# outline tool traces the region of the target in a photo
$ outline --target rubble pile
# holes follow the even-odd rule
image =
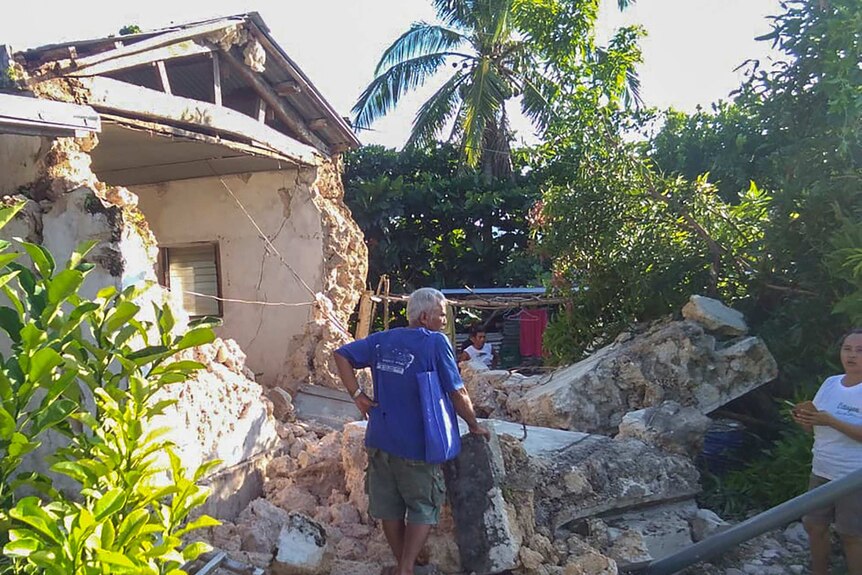
[[[774,379],[777,374],[777,365],[762,340],[757,337],[744,335],[747,329],[739,314],[715,300],[694,295],[684,309],[685,320],[659,322],[623,333],[613,343],[580,362],[547,375],[526,377],[499,370],[489,370],[479,362],[473,361],[464,366],[462,374],[478,409],[487,416],[539,426],[606,434],[616,433],[625,415],[630,412],[661,405],[664,401],[675,401],[679,406],[705,414]]]
[[[254,381],[254,375],[245,364],[245,355],[234,340],[216,339],[214,342],[181,352],[177,358],[196,361],[205,365],[205,369],[196,372],[187,381],[165,387],[156,394],[155,401],[166,399],[176,401],[151,422],[152,428],[165,427],[170,429],[168,438],[176,444],[186,466],[192,469],[211,459],[221,459],[220,470],[235,465],[277,448],[280,443],[272,413],[272,404],[262,397],[262,387]]]
[[[704,415],[725,401],[770,380],[776,365],[759,339],[727,331],[715,320],[722,308],[695,298],[689,307],[712,312],[709,328],[691,319],[663,322],[626,336],[593,357],[550,376],[528,377],[483,368],[474,362],[462,364],[463,377],[493,436],[490,441],[464,434],[462,455],[444,466],[449,500],[419,560],[436,569],[416,572],[539,575],[619,574],[686,547],[729,525],[710,510],[699,509],[694,499],[700,490],[700,479],[692,459],[699,451],[710,419]],[[290,395],[283,391],[274,399],[285,419],[277,425],[283,453],[267,465],[264,497],[253,502],[236,520],[210,530],[207,538],[238,561],[268,569],[270,573],[373,574],[393,562],[380,527],[366,514],[364,422],[349,423],[340,430],[294,420]],[[755,539],[713,564],[705,564],[690,572],[735,575],[742,573],[800,573],[805,546],[798,528]],[[552,414],[548,405],[560,410],[554,425],[526,425],[517,418],[529,415],[547,424]],[[306,535],[281,535],[285,526],[302,521]],[[285,543],[299,538],[306,542],[286,550]],[[325,534],[314,539],[308,532]]]

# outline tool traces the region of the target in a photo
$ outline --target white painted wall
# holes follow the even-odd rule
[[[274,253],[265,253],[265,244],[218,178],[202,178],[157,184],[129,187],[140,199],[139,205],[161,247],[204,241],[219,241],[222,293],[223,298],[291,303],[311,302],[313,298]],[[314,291],[321,291],[323,263],[323,235],[320,214],[310,195],[309,185],[314,179],[314,169],[306,168],[301,172],[289,170],[224,177],[224,182],[235,194],[287,262]],[[310,315],[310,307],[276,307],[224,302],[224,325],[217,330],[219,337],[235,339],[248,356],[247,364],[264,384],[274,384],[290,353],[289,345],[292,337],[303,332]]]

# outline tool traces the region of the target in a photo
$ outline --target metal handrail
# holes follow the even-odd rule
[[[643,575],[670,575],[696,563],[706,560],[734,546],[784,525],[800,517],[813,510],[831,503],[842,497],[862,488],[862,468],[840,479],[834,480],[772,508],[728,529],[703,540],[672,555],[652,562],[643,568],[629,571]]]

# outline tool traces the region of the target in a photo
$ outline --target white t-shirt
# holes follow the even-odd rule
[[[862,443],[828,426],[814,426],[814,440],[812,470],[812,474],[832,480],[840,478],[862,467]],[[830,412],[837,419],[857,426],[862,425],[862,383],[846,388],[842,383],[844,374],[828,377],[818,391],[813,401],[818,410]]]
[[[483,362],[486,366],[491,367],[493,360],[493,355],[492,346],[490,343],[486,342],[481,349],[477,349],[472,343],[464,350],[472,361],[477,359]]]

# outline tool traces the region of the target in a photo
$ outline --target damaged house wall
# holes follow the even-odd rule
[[[358,299],[367,270],[367,252],[360,232],[342,201],[343,191],[338,170],[332,161],[322,160],[319,168],[307,167],[212,178],[202,178],[129,187],[140,198],[140,207],[162,247],[177,246],[198,242],[218,242],[222,298],[298,305],[292,306],[263,306],[225,302],[222,327],[217,330],[220,335],[236,340],[248,355],[248,364],[262,384],[293,389],[304,382],[335,386],[334,370],[329,364],[329,351],[347,340],[335,325],[345,325]],[[270,251],[224,186],[233,192],[278,251],[306,285],[300,282],[276,254]],[[319,292],[326,296],[324,314],[314,298]]]
[[[267,33],[265,23],[254,13],[127,37],[120,46],[111,37],[63,47],[55,45],[14,54],[28,90],[39,99],[87,105],[99,113],[103,130],[98,138],[0,138],[0,192],[28,197],[27,207],[10,225],[7,232],[47,246],[61,262],[84,240],[100,240],[87,259],[99,265],[88,278],[83,295],[92,295],[103,285],[123,287],[157,279],[159,248],[218,241],[223,299],[299,303],[298,307],[249,305],[225,300],[220,337],[229,338],[187,353],[208,367],[185,383],[164,389],[164,396],[180,400],[157,424],[167,424],[184,460],[191,466],[217,457],[228,482],[213,482],[216,499],[240,492],[248,496],[248,482],[259,481],[262,463],[277,444],[275,420],[254,373],[266,384],[294,388],[302,382],[334,384],[328,351],[349,337],[343,330],[364,285],[368,257],[361,233],[344,204],[338,153],[359,144],[354,134]],[[141,297],[142,320],[153,314],[149,301],[172,304],[178,318],[184,318],[182,295],[155,286]],[[222,177],[300,278],[300,282],[270,249],[222,184]],[[219,502],[208,511],[217,516],[228,516],[241,504]],[[157,62],[165,72],[154,84],[150,73]],[[31,461],[33,468],[45,471],[42,456]],[[46,451],[57,445],[47,440]]]
[[[301,305],[315,300],[272,251],[266,249],[263,241],[218,178],[203,178],[131,187],[140,198],[140,206],[163,248],[200,242],[217,242],[222,298],[289,303],[297,307],[279,307],[225,303],[222,326],[216,330],[221,335],[230,334],[248,354],[248,364],[263,383],[274,384],[290,354],[290,336],[301,333],[310,318],[310,305]],[[314,169],[225,176],[224,182],[236,195],[284,259],[308,285],[319,290],[322,282],[323,237],[319,211],[312,200],[309,179],[314,178]]]

